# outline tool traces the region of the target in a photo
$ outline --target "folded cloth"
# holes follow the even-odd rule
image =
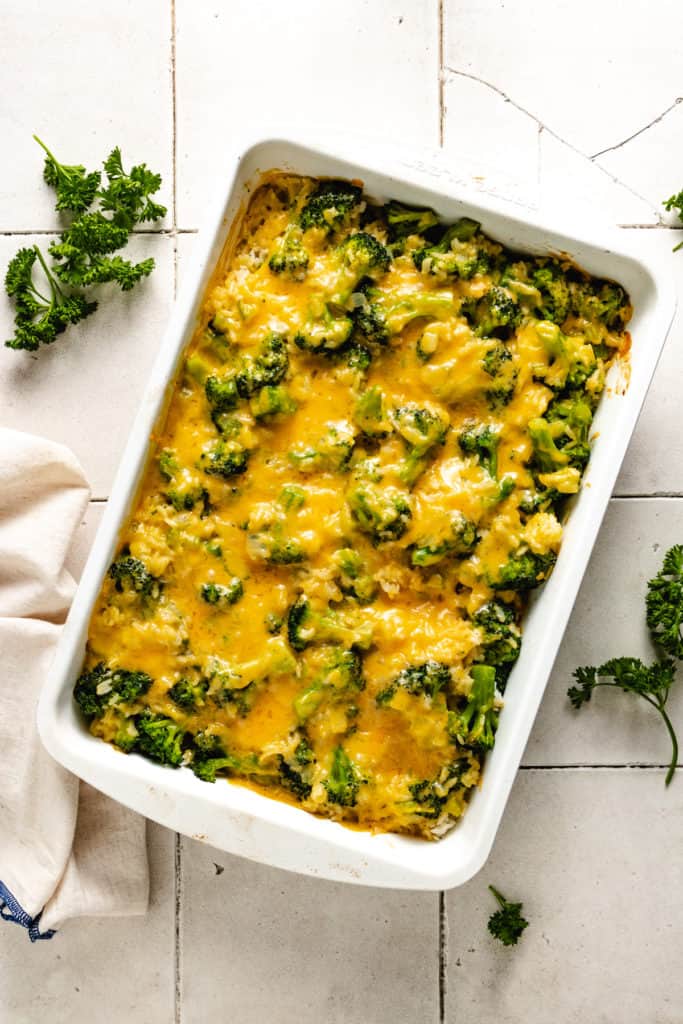
[[[69,918],[84,916],[113,916],[145,913],[149,888],[144,819],[87,786],[51,759],[40,743],[35,722],[37,701],[75,585],[64,564],[75,530],[85,511],[90,493],[81,468],[70,450],[52,442],[0,427],[0,823],[0,917],[27,927],[31,941],[52,937],[56,928]]]

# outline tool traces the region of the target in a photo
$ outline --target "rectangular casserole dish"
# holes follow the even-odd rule
[[[118,471],[113,490],[42,693],[38,715],[40,734],[50,754],[67,768],[108,795],[168,827],[232,853],[278,867],[330,879],[385,887],[438,890],[463,884],[482,867],[488,855],[607,504],[676,307],[667,270],[650,262],[646,266],[619,236],[562,229],[540,217],[454,185],[442,157],[415,168],[389,152],[368,156],[372,149],[359,141],[324,147],[299,141],[269,139],[250,144],[231,166],[226,160],[224,189],[206,230],[201,234]],[[557,566],[549,582],[535,594],[525,618],[523,650],[509,680],[494,751],[487,756],[483,783],[458,826],[438,843],[387,833],[374,835],[314,816],[298,808],[224,780],[208,786],[188,771],[172,771],[136,755],[126,756],[89,733],[72,699],[72,688],[82,665],[90,615],[145,467],[154,425],[163,413],[183,349],[191,337],[204,292],[235,221],[263,173],[274,168],[308,175],[361,179],[370,196],[433,207],[447,223],[465,215],[481,220],[483,232],[513,249],[540,254],[564,252],[591,274],[618,280],[630,294],[634,309],[630,367],[613,366],[594,421],[595,445],[582,487],[571,509]]]

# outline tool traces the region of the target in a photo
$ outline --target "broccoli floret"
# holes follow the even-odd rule
[[[270,257],[268,265],[272,273],[285,276],[297,281],[301,281],[305,278],[309,263],[309,254],[302,241],[301,230],[294,225],[290,225],[282,237],[278,240]]]
[[[366,278],[376,279],[388,270],[391,260],[391,255],[384,245],[368,232],[358,232],[347,237],[338,247],[336,255],[339,267],[333,295],[331,301],[339,305],[345,305],[358,284]]]
[[[279,755],[279,780],[282,786],[290,792],[300,801],[304,801],[310,796],[312,789],[312,785],[303,778],[301,771],[294,768],[289,764],[282,755]]]
[[[238,395],[237,386],[234,377],[219,377],[212,375],[206,378],[204,386],[206,398],[213,413],[221,413],[234,409],[238,401]]]
[[[170,718],[152,713],[149,709],[145,709],[136,719],[136,724],[139,734],[136,744],[135,749],[149,758],[162,764],[176,767],[180,765],[183,759],[183,750],[182,745],[186,733],[174,722]]]
[[[300,213],[299,224],[304,231],[316,227],[329,232],[337,230],[348,225],[353,215],[359,208],[362,201],[362,188],[345,181],[331,180],[320,183],[308,198]]]
[[[456,303],[451,292],[446,290],[422,293],[406,294],[398,298],[390,293],[383,293],[378,289],[368,285],[359,290],[358,295],[364,298],[354,310],[353,318],[357,331],[371,343],[384,345],[413,321],[421,318],[442,319],[456,312]]]
[[[121,557],[114,561],[109,569],[108,575],[114,582],[115,587],[118,592],[131,591],[143,598],[154,599],[158,598],[161,592],[162,586],[161,582],[149,572],[142,561],[129,555],[124,552]]]
[[[544,488],[534,490],[528,489],[521,492],[519,500],[519,510],[530,516],[540,512],[548,511],[558,507],[558,505],[567,495],[560,492],[553,488]]]
[[[476,456],[480,464],[492,478],[497,479],[497,452],[500,441],[500,433],[489,425],[480,425],[468,428],[459,435],[458,442],[463,452],[467,454]]]
[[[288,484],[283,487],[278,499],[279,502],[287,511],[299,509],[305,504],[306,496],[305,490],[301,487],[295,484]]]
[[[421,780],[410,785],[409,789],[412,798],[411,805],[406,808],[421,817],[436,820],[448,811],[448,803],[450,798],[460,787],[462,776],[470,767],[467,761],[460,760],[443,767],[435,778],[430,780]]]
[[[514,363],[511,353],[502,341],[495,339],[493,346],[486,353],[482,361],[483,370],[492,378],[491,387],[486,389],[485,396],[491,409],[497,409],[509,402],[513,396],[518,375],[518,370]]]
[[[548,367],[537,367],[534,374],[550,387],[557,391],[563,391],[566,387],[581,388],[596,369],[598,364],[593,347],[585,341],[584,336],[564,335],[558,326],[548,321],[539,321],[534,325],[536,333],[542,342],[549,357]]]
[[[303,737],[298,744],[294,752],[295,760],[298,765],[304,766],[314,763],[316,759],[314,752],[305,736]]]
[[[247,469],[250,455],[249,451],[236,442],[228,442],[221,440],[218,444],[203,452],[199,461],[201,467],[207,475],[217,476],[226,479],[245,473]]]
[[[247,758],[242,758],[228,754],[217,737],[204,732],[199,732],[193,737],[192,754],[192,759],[189,765],[195,775],[203,781],[214,783],[219,772],[255,771],[258,767],[258,759],[253,755]]]
[[[82,672],[75,685],[74,697],[82,712],[88,718],[100,717],[107,709],[120,704],[129,704],[146,694],[152,684],[152,679],[147,673],[122,669],[111,669],[104,662],[100,662],[90,670]]]
[[[533,284],[539,291],[541,298],[541,303],[538,309],[541,319],[548,320],[558,324],[563,323],[569,313],[570,301],[570,294],[566,277],[558,263],[551,262],[534,270],[532,277]]]
[[[411,666],[400,672],[388,687],[376,695],[376,703],[381,706],[390,705],[393,698],[400,687],[412,694],[424,696],[432,701],[440,691],[448,687],[451,680],[451,671],[448,665],[434,661],[428,661],[419,665]]]
[[[422,234],[439,223],[439,219],[436,213],[428,208],[422,209],[408,206],[393,200],[384,205],[384,211],[392,240],[402,239],[415,234]]]
[[[364,434],[373,437],[382,437],[391,431],[391,423],[386,412],[383,392],[379,387],[375,386],[362,393],[358,399],[354,412],[354,420]]]
[[[448,417],[438,409],[421,407],[413,403],[394,410],[392,414],[392,421],[395,428],[405,441],[407,449],[407,458],[401,469],[399,474],[404,483],[412,487],[427,466],[434,447],[444,443],[449,424]]]
[[[159,472],[167,482],[175,484],[163,491],[165,499],[179,512],[192,510],[196,504],[201,502],[203,506],[202,517],[210,511],[209,495],[205,488],[194,481],[191,475],[182,469],[174,453],[170,450],[164,450],[159,457]]]
[[[463,311],[479,337],[506,336],[521,322],[521,311],[520,307],[507,290],[500,286],[494,285],[476,303],[471,310],[467,306]]]
[[[590,456],[589,432],[593,416],[591,407],[582,397],[554,400],[547,409],[545,418],[539,417],[532,419],[527,427],[534,447],[533,464],[542,473],[552,473],[565,467],[572,467],[582,471]]]
[[[370,623],[357,624],[342,613],[325,607],[322,612],[315,611],[311,606],[309,599],[301,594],[289,609],[287,621],[288,640],[292,648],[297,651],[303,650],[311,643],[326,643],[341,644],[348,648],[368,649],[372,640],[372,627]]]
[[[169,449],[163,449],[158,456],[158,465],[159,471],[164,480],[171,481],[179,471],[180,467],[175,452]]]
[[[483,661],[495,669],[497,687],[502,693],[514,663],[518,660],[521,648],[521,632],[517,623],[517,615],[514,606],[493,599],[481,607],[474,615],[472,621],[482,632]]]
[[[553,552],[548,552],[544,554],[536,554],[530,551],[526,551],[515,555],[511,555],[506,563],[498,569],[497,575],[488,577],[488,584],[495,590],[514,590],[523,592],[537,587],[548,578],[556,561],[557,555]]]
[[[343,592],[353,597],[362,604],[372,603],[377,591],[377,585],[371,576],[367,573],[362,559],[359,553],[349,547],[337,551],[333,557],[340,571],[339,585]]]
[[[168,690],[168,695],[172,701],[184,710],[193,711],[202,706],[205,702],[209,682],[203,678],[194,678],[182,677]]]
[[[265,386],[273,386],[279,384],[286,375],[289,362],[287,348],[287,341],[286,336],[270,331],[262,341],[258,355],[254,357],[244,357],[235,378],[236,387],[240,396],[246,398],[250,397]]]
[[[413,260],[417,269],[426,274],[443,278],[452,277],[466,280],[478,273],[485,272],[489,266],[489,257],[480,247],[475,240],[480,224],[468,218],[462,218],[447,229],[438,243],[420,248],[413,253]]]
[[[353,451],[355,440],[355,431],[351,424],[343,420],[329,425],[327,433],[312,445],[301,449],[288,452],[288,462],[302,474],[322,472],[342,472],[347,469]]]
[[[305,560],[306,554],[298,540],[287,535],[284,529],[284,524],[281,520],[277,520],[262,529],[249,534],[247,541],[247,549],[251,558],[257,561],[263,561],[273,565],[291,565],[300,563]]]
[[[419,538],[411,549],[411,562],[413,566],[424,568],[438,563],[447,557],[462,557],[471,553],[479,540],[475,524],[471,521],[461,512],[456,511],[445,517],[445,531]]]
[[[320,675],[294,699],[294,709],[300,722],[304,722],[317,711],[323,701],[327,697],[346,699],[351,694],[360,692],[365,686],[360,658],[355,651],[336,648],[332,652]]]
[[[371,537],[375,544],[399,539],[406,532],[412,513],[408,495],[392,487],[379,488],[369,483],[352,489],[347,495],[347,502],[355,522],[360,529]]]
[[[418,406],[417,404],[408,404],[395,410],[392,414],[392,421],[395,428],[405,441],[413,453],[418,456],[424,455],[433,447],[444,443],[449,424],[448,418],[438,409]]]
[[[495,706],[496,669],[492,666],[476,664],[469,669],[472,682],[465,706],[461,711],[449,712],[448,721],[448,730],[453,739],[462,745],[477,748],[490,749],[494,746],[496,729],[498,724],[498,712]]]
[[[326,305],[319,317],[312,317],[302,326],[298,330],[294,338],[295,344],[303,351],[328,355],[340,352],[345,349],[353,332],[353,320],[345,314],[335,314]]]
[[[200,596],[207,603],[221,608],[225,608],[238,602],[243,595],[244,591],[242,582],[238,577],[234,577],[227,586],[214,583],[203,583],[200,589]]]
[[[342,746],[340,745],[333,752],[331,765],[327,779],[324,783],[327,793],[328,802],[351,808],[356,804],[358,792],[362,780],[357,770]]]
[[[250,410],[256,419],[262,419],[269,416],[290,414],[297,410],[297,403],[282,385],[264,386],[250,400]]]
[[[628,296],[622,287],[614,282],[595,279],[588,279],[577,281],[569,281],[571,313],[589,320],[597,320],[608,328],[616,330],[622,329],[631,317],[631,310]]]
[[[368,369],[372,361],[372,355],[370,351],[366,346],[353,343],[344,350],[347,364],[350,368],[360,373],[365,373]]]

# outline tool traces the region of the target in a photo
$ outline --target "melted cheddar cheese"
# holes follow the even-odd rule
[[[505,684],[520,647],[520,621],[526,593],[550,574],[561,540],[565,499],[576,492],[588,457],[591,420],[611,361],[628,349],[629,300],[619,286],[590,278],[567,261],[510,254],[466,217],[446,230],[431,211],[371,203],[354,182],[326,182],[272,173],[256,191],[208,292],[137,500],[91,619],[86,662],[74,692],[96,735],[122,748],[195,773],[206,782],[224,774],[311,811],[366,828],[438,837],[462,815],[493,740]]]

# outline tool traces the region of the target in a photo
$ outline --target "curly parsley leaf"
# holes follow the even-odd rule
[[[115,253],[126,245],[133,228],[140,222],[157,220],[166,214],[166,208],[152,199],[161,186],[161,176],[149,170],[145,164],[136,165],[128,172],[124,171],[120,149],[116,147],[103,164],[108,184],[102,188],[102,172],[89,172],[81,165],[61,164],[40,139],[33,136],[46,153],[43,175],[46,182],[56,190],[56,210],[73,214],[71,224],[61,232],[59,240],[50,244],[48,251],[54,262],[50,269],[39,247],[21,249],[8,265],[5,281],[6,292],[15,303],[15,335],[5,343],[9,348],[35,351],[43,344],[49,344],[71,324],[88,317],[98,306],[81,289],[113,282],[126,292],[152,272],[156,263],[150,258],[134,263]],[[40,268],[44,276],[43,292],[35,283],[34,275]],[[69,286],[70,291],[65,293],[61,285]]]
[[[683,623],[683,545],[675,545],[665,555],[662,567],[655,577],[648,582],[648,591],[646,599],[646,619],[653,641],[657,644],[668,654],[679,659],[683,659],[683,637],[681,632]]]
[[[623,657],[611,659],[599,667],[578,667],[573,674],[577,685],[569,688],[567,694],[573,706],[577,710],[590,701],[595,689],[600,686],[611,686],[641,697],[659,712],[664,722],[672,744],[672,753],[665,781],[667,787],[673,778],[678,758],[678,742],[673,726],[665,708],[675,676],[674,662],[670,659],[664,659],[649,666],[636,658]]]
[[[10,262],[6,273],[5,282],[6,292],[16,301],[15,336],[4,343],[8,348],[35,351],[42,344],[50,344],[72,324],[85,318],[95,311],[98,303],[90,301],[81,293],[66,295],[61,290],[57,281],[48,268],[38,246],[20,249]],[[45,295],[35,283],[34,274],[36,262],[42,270],[49,294]]]
[[[488,929],[491,934],[505,945],[516,945],[523,932],[528,926],[528,922],[521,914],[523,904],[519,902],[510,902],[493,886],[489,884],[489,888],[498,903],[499,909],[492,914],[488,922]]]
[[[138,223],[158,220],[166,214],[166,208],[149,198],[157,192],[161,185],[161,176],[149,170],[145,163],[133,166],[128,174],[123,167],[121,153],[119,147],[115,147],[103,164],[108,180],[107,186],[100,191],[102,209],[111,212],[113,222],[130,231]]]
[[[663,201],[664,208],[669,212],[675,209],[678,213],[679,220],[683,222],[683,189],[678,193],[673,195],[666,200]],[[675,252],[683,248],[683,241],[674,247],[673,251]]]

